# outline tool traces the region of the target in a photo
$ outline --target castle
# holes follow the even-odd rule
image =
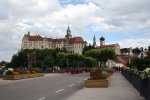
[[[43,37],[39,35],[30,35],[30,32],[27,33],[29,34],[25,34],[22,40],[21,49],[56,49],[56,48],[60,49],[64,48],[68,51],[80,54],[82,54],[83,48],[84,48],[86,44],[86,40],[85,42],[82,37],[72,37],[70,28],[69,27],[68,25],[67,34],[66,33],[65,38],[54,39],[52,38]]]

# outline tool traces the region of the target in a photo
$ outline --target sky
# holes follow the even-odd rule
[[[68,25],[69,25],[72,33],[72,36],[77,37],[75,36],[80,36],[89,43],[92,43],[95,34],[97,45],[99,45],[99,39],[102,35],[105,39],[105,44],[119,43],[122,48],[133,47],[131,48],[140,47],[148,47],[150,44],[150,0],[0,0],[0,61],[10,61],[13,55],[18,52],[21,48],[21,41],[24,35],[30,31],[31,35],[35,35],[38,34],[44,37],[61,38],[65,37]]]

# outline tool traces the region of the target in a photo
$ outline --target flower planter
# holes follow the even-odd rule
[[[35,74],[29,74],[15,75],[9,75],[3,76],[3,79],[6,80],[17,80],[30,78],[41,77],[45,76],[44,75],[44,73],[37,73]]]
[[[29,78],[29,74],[23,74],[22,77],[22,79],[26,79]]]
[[[6,80],[17,80],[22,79],[22,75],[6,75],[8,76],[3,76],[3,79]]]
[[[106,79],[95,79],[97,80],[91,79],[85,80],[85,83],[86,87],[90,88],[91,87],[108,87],[109,83],[110,83],[111,77],[110,76]]]

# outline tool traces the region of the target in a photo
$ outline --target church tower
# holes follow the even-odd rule
[[[69,39],[72,38],[71,31],[68,25],[67,33],[65,37],[67,38],[65,39]]]
[[[105,46],[105,38],[102,36],[100,39],[100,46]]]
[[[94,34],[93,41],[93,46],[96,47],[96,39]]]

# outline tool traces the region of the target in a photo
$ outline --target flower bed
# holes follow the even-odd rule
[[[5,80],[17,80],[30,78],[41,77],[45,76],[44,75],[44,73],[38,73],[34,74],[28,74],[14,75],[4,75],[3,78]]]
[[[87,88],[92,87],[108,87],[109,84],[111,79],[110,76],[106,79],[92,79],[90,78],[87,80],[85,82],[86,87],[89,87]]]
[[[13,68],[9,69],[5,71],[3,76],[2,76],[4,80],[17,80],[31,78],[39,77],[43,77],[44,76],[44,72],[43,74],[42,72],[39,68],[35,68],[35,69],[29,71],[28,69],[25,70],[21,70],[21,71],[18,69],[11,69]]]
[[[107,71],[100,69],[93,69],[90,73],[90,78],[86,80],[85,81],[85,86],[88,87],[108,87],[108,86],[110,82],[111,77],[109,76],[111,76]]]

